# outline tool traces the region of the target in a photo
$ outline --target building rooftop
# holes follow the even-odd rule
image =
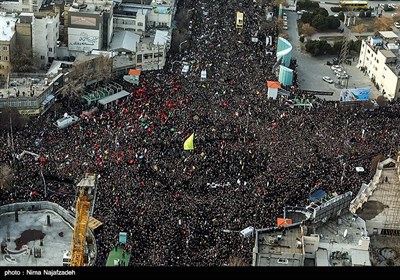
[[[0,4],[1,9],[6,11],[9,12],[15,12],[19,10],[19,1],[2,1]]]
[[[104,11],[109,11],[112,7],[113,3],[114,2],[105,0],[106,1],[100,1],[89,3],[86,2],[82,0],[73,3],[69,9],[69,12],[78,12],[87,13],[100,14]]]
[[[297,246],[298,242],[297,241],[301,240],[302,232],[300,227],[292,227],[294,228],[285,229],[285,231],[262,232],[262,230],[258,232],[259,245],[259,254],[266,253],[302,253],[302,249]]]
[[[348,212],[335,219],[330,220],[318,227],[315,231],[320,237],[319,244],[316,256],[317,256],[316,262],[317,266],[322,266],[327,263],[332,266],[354,266],[358,265],[369,266],[371,265],[369,258],[369,239],[366,227],[365,221],[361,218]],[[322,250],[327,252],[325,253],[317,253]],[[322,259],[328,257],[328,259]]]
[[[4,15],[4,14],[0,16],[0,41],[10,41],[12,38],[15,32],[15,24],[18,20],[18,17],[16,17],[12,15]]]
[[[376,184],[376,188],[368,199],[368,201],[356,212],[359,216],[365,219],[371,228],[381,228],[389,230],[400,230],[400,181],[395,167],[384,167],[382,170],[380,182]],[[390,163],[386,163],[390,166]]]
[[[379,31],[379,32],[382,36],[383,37],[387,39],[391,39],[396,38],[397,40],[398,36],[398,35],[392,31]]]
[[[0,261],[0,266],[62,266],[63,254],[71,248],[72,234],[72,228],[59,215],[52,211],[44,210],[46,211],[24,212],[19,210],[18,222],[15,222],[15,216],[14,212],[0,215],[0,235],[2,239],[6,239],[6,243],[9,254],[2,254]],[[47,216],[50,215],[50,226],[47,225]],[[43,242],[41,246],[40,242],[41,238]]]
[[[380,50],[383,55],[387,58],[396,58],[397,56],[390,50],[383,49],[381,50]]]
[[[0,88],[0,98],[8,98],[21,97],[37,96],[41,94],[48,86],[51,81],[46,75],[36,75],[32,76],[26,75],[10,74],[10,77],[8,87]]]

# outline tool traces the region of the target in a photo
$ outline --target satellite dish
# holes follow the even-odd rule
[[[346,238],[348,231],[346,228],[343,234],[343,237]]]

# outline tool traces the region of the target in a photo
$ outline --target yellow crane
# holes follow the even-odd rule
[[[79,193],[78,198],[76,204],[76,215],[75,219],[71,250],[69,266],[83,266],[85,261],[84,256],[86,244],[86,235],[88,226],[89,218],[90,213],[89,213],[94,195],[95,185],[97,177],[96,174],[85,173],[84,177],[78,184],[79,189]]]

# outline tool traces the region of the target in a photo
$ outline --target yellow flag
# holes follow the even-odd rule
[[[184,145],[184,150],[193,150],[194,148],[194,133],[193,133],[185,140]]]

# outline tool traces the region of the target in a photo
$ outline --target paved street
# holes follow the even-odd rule
[[[301,88],[308,90],[331,91],[335,92],[333,96],[319,96],[322,98],[329,100],[338,100],[340,96],[341,86],[337,84],[338,81],[335,77],[334,73],[328,65],[326,64],[328,60],[332,60],[333,56],[325,56],[313,57],[304,51],[301,51],[301,45],[298,34],[297,21],[298,16],[296,12],[292,11],[286,11],[288,18],[288,30],[286,30],[293,48],[293,58],[297,58],[298,69],[298,81]],[[357,62],[357,56],[352,64],[352,65],[346,65],[345,69],[350,77],[347,86],[350,88],[359,87],[357,88],[366,87],[371,87],[371,97],[376,99],[378,92],[368,77],[356,68]],[[322,80],[322,76],[329,76],[336,82],[333,84],[328,84]],[[317,40],[319,35],[343,35],[340,33],[318,33],[312,38]]]

